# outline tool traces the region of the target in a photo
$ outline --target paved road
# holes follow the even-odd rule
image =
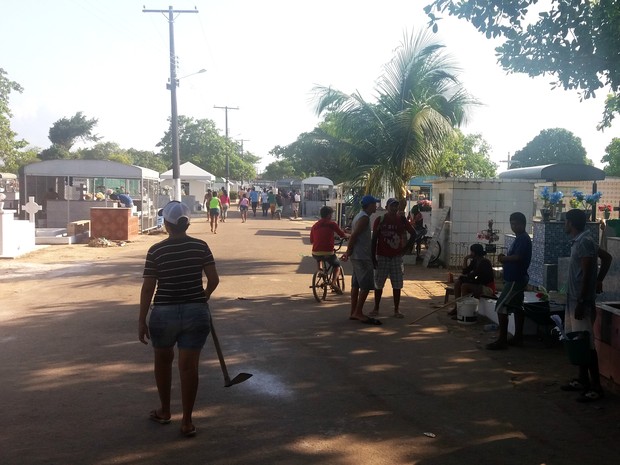
[[[150,348],[137,342],[138,298],[145,250],[163,236],[145,236],[123,247],[99,249],[82,246],[53,246],[19,259],[0,262],[0,402],[3,419],[0,429],[0,464],[150,464],[274,465],[279,464],[417,464],[428,465],[475,464],[556,465],[613,464],[620,458],[618,400],[613,394],[597,406],[576,404],[572,395],[558,392],[558,384],[571,374],[560,348],[546,349],[532,340],[525,349],[494,353],[480,349],[490,336],[479,328],[455,324],[440,311],[412,326],[408,322],[431,311],[442,300],[445,271],[408,266],[402,306],[406,320],[383,317],[384,326],[372,327],[348,320],[348,292],[317,305],[308,286],[314,265],[309,255],[308,234],[312,221],[253,219],[241,225],[236,214],[213,235],[202,218],[194,220],[189,233],[208,240],[215,254],[222,281],[212,300],[212,310],[231,375],[246,371],[255,375],[243,384],[225,389],[210,339],[204,353],[195,419],[199,432],[193,440],[179,437],[180,404],[177,378],[173,387],[173,423],[165,427],[148,421],[148,412],[157,405]],[[384,315],[390,314],[390,291],[385,290]]]

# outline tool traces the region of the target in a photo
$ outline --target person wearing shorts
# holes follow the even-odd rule
[[[209,203],[209,209],[211,232],[217,235],[218,221],[221,210],[222,205],[220,200],[215,194],[211,199]]]
[[[244,192],[239,202],[239,208],[241,216],[242,222],[244,224],[247,220],[247,215],[249,207],[249,199],[248,199],[246,194]]]
[[[602,282],[608,271],[613,257],[604,250],[599,248],[590,231],[586,230],[587,216],[583,210],[574,209],[566,212],[565,227],[565,232],[571,236],[571,250],[568,274],[567,296],[564,323],[564,330],[566,334],[573,332],[585,332],[589,334],[590,350],[587,364],[579,365],[578,377],[561,386],[561,390],[568,391],[579,391],[581,395],[575,399],[579,402],[588,402],[600,400],[603,396],[603,390],[601,385],[597,351],[594,342],[593,326],[596,315],[596,293],[602,292]],[[601,258],[601,266],[598,270],[597,258]]]
[[[348,243],[347,252],[341,257],[345,261],[351,258],[353,271],[351,285],[351,302],[350,319],[359,321],[365,324],[378,325],[383,323],[379,320],[368,316],[363,313],[363,307],[369,293],[374,287],[374,269],[372,257],[371,244],[370,215],[376,212],[377,204],[380,200],[371,195],[365,195],[361,201],[361,210],[354,218],[352,224],[352,232]]]
[[[250,192],[249,196],[251,203],[251,207],[253,212],[253,216],[256,217],[256,213],[260,196],[261,195],[257,192],[255,187],[254,186]]]
[[[166,229],[169,234],[168,238],[150,247],[146,256],[140,299],[138,338],[145,345],[150,339],[154,352],[154,373],[161,406],[150,412],[150,419],[165,426],[171,422],[171,377],[175,344],[178,349],[178,364],[180,377],[182,407],[181,434],[186,437],[194,436],[197,432],[192,420],[193,409],[198,389],[198,371],[200,354],[211,329],[211,319],[208,301],[220,282],[212,253],[206,242],[189,236],[186,232],[190,223],[190,210],[185,204],[173,200],[160,211]],[[208,286],[203,287],[202,276],[204,272]],[[150,317],[147,325],[147,316],[150,309]]]
[[[510,226],[516,237],[506,255],[498,254],[498,261],[502,263],[504,276],[504,286],[495,306],[495,310],[498,314],[499,336],[497,340],[486,345],[487,350],[506,350],[509,345],[518,346],[523,345],[523,329],[525,317],[523,307],[524,293],[529,280],[528,269],[531,261],[532,251],[532,243],[529,234],[525,231],[526,225],[526,216],[520,212],[510,214]],[[510,313],[514,313],[515,325],[515,333],[513,338],[508,341],[508,325]]]
[[[343,239],[347,237],[346,233],[332,220],[333,208],[324,205],[320,210],[321,219],[312,226],[310,233],[310,241],[312,245],[312,255],[317,261],[317,265],[320,270],[322,260],[325,259],[332,268],[334,272],[330,278],[332,289],[340,296],[343,292],[338,285],[338,278],[341,272],[341,265],[334,251],[334,236],[336,235]]]
[[[407,232],[415,237],[416,231],[403,215],[399,213],[400,202],[394,198],[389,198],[386,203],[387,212],[382,216],[376,219],[373,226],[372,245],[372,256],[375,269],[374,273],[375,287],[374,295],[375,297],[374,310],[368,314],[372,317],[378,316],[384,286],[388,276],[392,287],[395,319],[404,317],[399,308],[401,293],[403,286],[404,267],[402,256],[405,251],[407,243]]]

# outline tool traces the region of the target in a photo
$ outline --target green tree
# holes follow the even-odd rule
[[[144,151],[131,148],[127,150],[127,152],[133,165],[151,169],[159,173],[162,173],[170,169],[163,159],[161,155],[151,151]]]
[[[511,159],[510,168],[517,168],[550,164],[561,163],[593,164],[586,156],[586,151],[582,144],[581,139],[568,130],[560,128],[543,130],[523,148],[515,153]]]
[[[40,149],[36,148],[29,148],[22,150],[12,150],[9,154],[4,156],[3,160],[3,166],[0,167],[0,171],[2,171],[17,174],[21,167],[41,160],[38,156]]]
[[[77,112],[72,118],[62,118],[53,124],[49,131],[49,138],[53,145],[61,148],[69,152],[77,140],[90,141],[96,142],[100,139],[97,135],[93,134],[93,128],[98,124],[98,119],[86,119],[82,112]]]
[[[287,159],[277,160],[267,165],[262,175],[263,179],[276,180],[292,178],[297,177],[296,170],[291,161]]]
[[[607,176],[620,176],[620,138],[613,138],[610,144],[606,148],[606,153],[601,160],[602,163],[607,163],[607,165],[603,168]]]
[[[444,46],[432,41],[428,32],[422,32],[416,35],[405,36],[393,59],[385,65],[383,75],[378,79],[376,88],[377,102],[369,103],[358,93],[349,94],[326,87],[316,88],[318,99],[317,114],[332,114],[330,118],[322,128],[330,138],[329,142],[334,153],[349,161],[343,168],[348,169],[354,186],[359,186],[366,192],[383,195],[386,184],[401,198],[405,198],[407,185],[412,176],[430,173],[454,128],[463,121],[468,106],[475,103],[462,86],[458,78],[456,65],[444,52]]]
[[[454,135],[446,145],[433,170],[433,174],[446,177],[495,177],[497,168],[497,164],[491,161],[490,156],[490,145],[478,134],[464,135],[461,131],[457,129]]]
[[[132,164],[132,159],[130,155],[116,143],[112,142],[102,142],[104,143],[99,143],[90,148],[82,149],[77,152],[77,158],[93,160],[107,160],[114,161],[125,164]]]
[[[235,141],[225,138],[218,133],[215,122],[208,119],[196,119],[180,115],[178,120],[179,136],[179,153],[181,163],[189,161],[219,177],[226,177],[226,158],[228,154],[231,179],[241,180],[246,179],[253,179],[255,175],[255,169],[252,165],[252,160],[257,159],[252,154],[247,152],[241,156],[238,145]],[[170,128],[156,146],[161,147],[162,158],[172,167],[172,144]]]
[[[503,0],[435,0],[424,8],[435,32],[443,13],[466,19],[488,38],[502,38],[504,43],[496,48],[500,65],[507,71],[525,73],[530,76],[553,75],[558,79],[551,85],[567,89],[578,89],[583,98],[594,97],[597,90],[608,86],[612,92],[612,97],[617,95],[620,89],[620,3],[616,0],[578,1],[552,0],[543,3],[536,0],[507,1]],[[608,126],[618,110],[617,99],[608,100],[601,126]]]
[[[304,178],[314,176],[325,176],[337,184],[350,179],[350,162],[345,155],[345,151],[338,150],[339,141],[331,136],[327,132],[336,116],[332,114],[327,114],[325,120],[316,128],[312,132],[300,134],[296,141],[286,146],[276,146],[269,153],[282,161],[288,162],[286,166],[290,166],[292,171],[288,177]]]
[[[23,89],[18,83],[8,79],[6,71],[0,67],[0,165],[4,171],[17,173],[16,168],[21,167],[21,162],[24,158],[28,159],[30,155],[27,153],[22,153],[19,151],[29,144],[24,140],[15,140],[17,134],[11,130],[10,119],[12,116],[9,105],[9,101],[11,92],[17,92],[21,93]]]

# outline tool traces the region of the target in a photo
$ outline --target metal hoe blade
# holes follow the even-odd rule
[[[225,383],[224,386],[226,387],[230,387],[236,384],[239,384],[243,382],[252,377],[252,374],[246,373],[241,373],[236,376],[232,380],[230,379],[221,348],[213,323],[212,319],[210,319],[211,329],[212,336],[222,371],[224,378]]]

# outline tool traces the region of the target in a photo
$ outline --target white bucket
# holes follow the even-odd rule
[[[477,322],[477,318],[476,314],[478,306],[478,300],[472,297],[468,297],[457,303],[457,321],[462,324],[473,324]]]

